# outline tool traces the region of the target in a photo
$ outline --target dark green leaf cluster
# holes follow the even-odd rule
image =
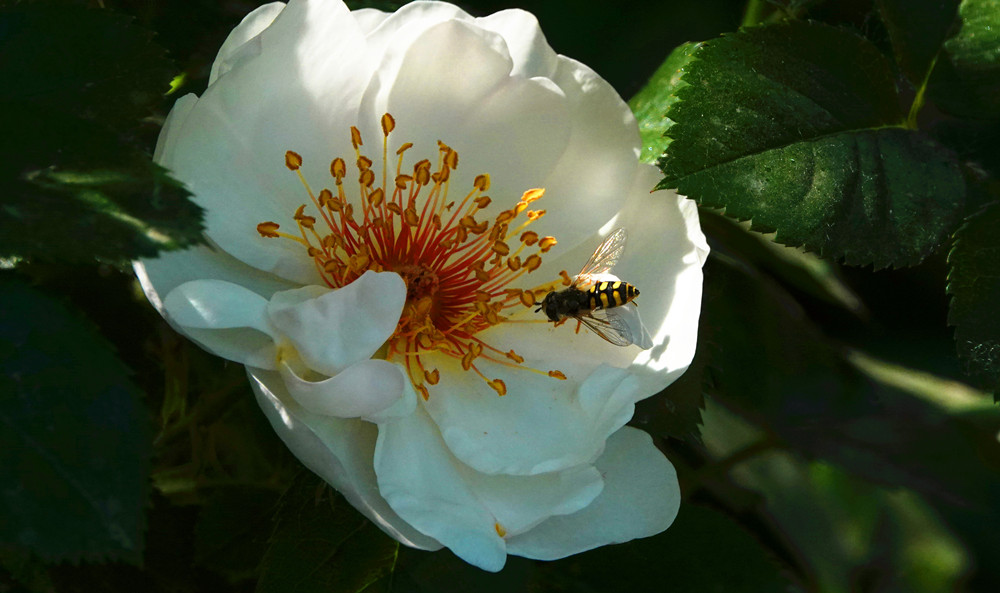
[[[810,15],[809,9],[793,3],[768,15],[758,4],[754,25],[696,45],[680,45],[633,103],[646,137],[647,149],[662,153],[657,162],[665,176],[658,188],[672,188],[763,233],[774,233],[774,241],[855,265],[871,265],[876,269],[916,265],[944,248],[966,218],[1000,197],[995,190],[992,148],[982,142],[980,126],[963,126],[963,121],[997,122],[1000,91],[1000,11],[995,2],[974,0],[900,2],[879,0],[872,8],[880,26],[863,34],[849,28],[793,17]],[[995,354],[989,354],[1000,335],[980,322],[997,304],[985,296],[1000,291],[996,278],[978,277],[979,285],[992,282],[992,288],[971,290],[968,283],[950,283],[949,292],[962,312],[950,315],[960,341],[959,351],[973,374],[994,390],[1000,376]],[[972,249],[956,250],[950,260],[952,267],[971,267]],[[990,249],[989,241],[978,244],[975,249]]]
[[[97,260],[121,262],[201,242],[201,209],[189,200],[189,192],[150,159],[143,121],[161,101],[175,72],[163,49],[152,42],[150,33],[132,24],[131,18],[108,11],[49,3],[26,3],[0,9],[0,70],[4,82],[0,95],[0,150],[4,156],[0,169],[0,191],[4,203],[0,213],[0,257],[79,262]]]
[[[110,345],[96,332],[94,326],[56,300],[23,283],[0,277],[0,484],[5,484],[0,502],[0,544],[15,545],[49,561],[114,560],[140,561],[142,548],[151,450],[149,419],[126,367],[119,361]]]

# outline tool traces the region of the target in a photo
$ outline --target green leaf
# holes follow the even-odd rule
[[[796,442],[800,447],[817,441],[846,421],[863,416],[876,410],[867,381],[857,375],[828,343],[826,338],[808,318],[799,304],[778,284],[758,271],[738,261],[717,255],[710,258],[705,268],[705,291],[701,324],[706,327],[706,339],[715,344],[716,352],[711,361],[714,372],[714,395],[727,406],[739,409],[742,414],[769,424],[785,438]]]
[[[681,81],[684,68],[699,45],[690,41],[675,48],[647,82],[646,86],[628,102],[638,122],[643,148],[639,158],[644,162],[653,163],[666,149],[670,140],[664,135],[672,122],[666,118],[667,109],[677,100],[675,92],[686,84]]]
[[[993,391],[995,400],[1000,402],[1000,316],[998,312],[1000,297],[1000,203],[994,203],[968,220],[955,236],[955,241],[948,258],[949,270],[947,291],[951,296],[948,323],[955,327],[955,337],[959,355],[967,363],[969,373],[983,385]]]
[[[74,6],[51,7],[43,4],[22,4],[0,10],[0,71],[6,83],[0,93],[0,152],[6,156],[0,164],[0,223],[6,231],[0,235],[0,255],[77,262],[98,259],[117,262],[155,255],[160,250],[186,247],[202,241],[202,209],[188,200],[190,193],[150,159],[138,137],[141,116],[148,114],[167,88],[172,72],[162,50],[150,42],[150,34],[130,24],[130,20],[105,10],[89,10]]]
[[[715,400],[768,431],[767,439],[787,445],[800,454],[823,459],[871,482],[896,487],[907,487],[950,503],[973,505],[986,513],[1000,492],[999,487],[984,483],[985,477],[1000,469],[1000,451],[994,438],[1000,429],[1000,409],[987,409],[966,403],[954,411],[933,398],[970,400],[967,387],[940,380],[933,381],[907,369],[893,373],[860,353],[845,351],[829,341],[808,319],[799,305],[779,286],[752,269],[716,256],[707,263],[703,319],[718,350],[712,360]]]
[[[138,561],[143,548],[144,508],[147,499],[150,446],[149,421],[127,370],[91,325],[54,299],[21,283],[6,278],[0,279],[0,483],[6,484],[0,495],[0,542],[22,547],[49,561],[114,560]]]
[[[417,550],[401,546],[399,552],[399,564],[392,583],[391,593],[505,593],[537,590],[532,588],[533,581],[538,571],[538,562],[510,555],[502,571],[496,573],[486,572],[462,560],[446,549],[433,552]]]
[[[74,5],[35,2],[0,8],[0,69],[4,82],[0,91],[0,104],[25,103],[42,110],[66,113],[85,119],[99,121],[112,127],[126,126],[149,114],[150,108],[162,98],[174,74],[173,67],[164,50],[152,41],[152,33],[134,25],[131,18],[108,10],[89,9]]]
[[[288,489],[280,501],[268,547],[261,564],[257,592],[313,592],[332,593],[364,591],[390,577],[395,568],[398,545],[317,477],[308,472],[302,472]]]
[[[924,91],[943,110],[956,115],[978,119],[1000,119],[1000,1],[990,0],[878,0],[879,10],[889,32],[897,62],[918,91],[917,108],[921,107]]]
[[[877,4],[879,12],[889,34],[897,64],[913,85],[918,89],[925,85],[928,74],[933,69],[942,45],[954,26],[960,0],[878,0]]]
[[[707,236],[711,238],[713,251],[720,252],[744,262],[809,295],[845,309],[859,316],[865,314],[865,308],[859,297],[842,279],[837,265],[798,248],[783,246],[771,240],[769,236],[749,231],[747,223],[738,223],[716,212],[702,208],[699,214],[702,227]]]
[[[930,95],[941,108],[953,114],[979,119],[1000,119],[1000,0],[963,0],[959,8],[959,27],[943,45],[943,53],[939,58],[929,88]]]
[[[901,128],[903,120],[889,63],[872,44],[850,33],[815,23],[791,22],[743,30],[703,44],[684,73],[685,87],[677,91],[678,100],[666,114],[671,119],[669,152],[658,162],[666,177],[658,188],[674,188],[707,206],[725,208],[726,215],[751,222],[752,230],[776,233],[775,240],[859,265],[874,263],[875,267],[914,265],[935,250],[953,228],[963,205],[965,185],[954,157],[949,151],[921,133]]]
[[[278,501],[278,494],[268,488],[234,487],[218,488],[201,509],[195,529],[195,544],[194,559],[198,564],[212,569],[233,579],[245,578],[254,574],[266,550],[271,528],[271,519]]]

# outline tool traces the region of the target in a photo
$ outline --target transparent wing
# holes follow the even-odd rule
[[[620,316],[609,313],[614,310],[599,309],[592,312],[578,314],[574,317],[586,327],[608,342],[618,346],[627,346],[634,343],[633,332]]]
[[[612,232],[596,250],[575,278],[574,285],[579,287],[591,284],[591,277],[609,273],[622,256],[627,238],[627,234],[623,227]]]
[[[609,309],[603,309],[603,314],[607,316],[609,322],[625,337],[632,343],[643,349],[650,349],[653,345],[652,339],[640,318],[638,309],[630,303],[622,306]]]

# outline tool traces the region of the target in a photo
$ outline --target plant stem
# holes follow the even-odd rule
[[[909,111],[905,126],[906,128],[914,130],[918,129],[917,121],[917,117],[924,104],[925,94],[931,76],[933,72],[940,54],[940,50],[930,62],[924,77],[916,91],[915,97]]]
[[[744,13],[743,19],[741,23],[741,27],[753,26],[759,24],[763,21],[765,10],[766,0],[748,0]]]

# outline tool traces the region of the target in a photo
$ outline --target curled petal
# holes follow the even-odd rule
[[[506,545],[496,528],[497,520],[480,502],[464,477],[455,458],[449,455],[439,433],[430,420],[419,409],[413,415],[380,426],[378,439],[375,449],[374,462],[380,493],[399,516],[417,529],[445,545],[464,560],[483,569],[495,572],[502,568],[506,560]]]
[[[279,369],[291,396],[306,410],[313,414],[343,418],[362,418],[368,420],[379,417],[405,397],[409,402],[399,408],[398,414],[405,414],[417,405],[415,393],[398,365],[382,360],[375,359],[357,362],[335,376],[318,381],[309,381],[296,374],[289,365],[283,362]]]
[[[376,425],[356,419],[344,419],[314,415],[304,410],[290,397],[278,373],[251,368],[247,371],[258,403],[278,435],[301,462],[335,488],[356,508],[392,537],[410,547],[428,550],[441,549],[441,544],[415,529],[396,514],[388,505],[379,491],[372,462],[377,434]]]
[[[274,2],[259,7],[247,15],[241,22],[229,35],[222,45],[212,66],[209,81],[210,85],[238,65],[242,61],[248,60],[260,54],[261,46],[260,33],[268,27],[285,7],[284,3]]]
[[[398,274],[387,272],[379,273],[368,271],[357,280],[341,289],[327,290],[316,287],[308,287],[276,294],[268,305],[268,314],[275,328],[290,341],[309,368],[332,377],[358,362],[370,358],[394,332],[406,299],[406,285]]]
[[[142,288],[150,302],[161,314],[165,314],[162,301],[169,292],[188,281],[210,278],[240,285],[267,299],[277,292],[296,287],[280,278],[266,273],[247,265],[223,251],[209,246],[198,246],[189,249],[163,252],[156,259],[146,259],[135,262],[133,267]]]
[[[276,351],[274,345],[274,331],[266,319],[267,301],[259,295],[241,286],[220,280],[197,280],[182,284],[170,292],[163,301],[163,308],[169,319],[185,333],[209,351],[230,360],[269,369],[276,368]]]
[[[604,440],[631,418],[635,401],[649,394],[637,392],[637,382],[624,370],[604,365],[592,370],[580,366],[567,357],[557,369],[569,375],[569,380],[561,381],[548,376],[497,365],[480,364],[484,373],[502,378],[508,388],[507,396],[499,397],[486,383],[471,374],[440,364],[455,392],[432,396],[423,406],[433,418],[452,453],[466,464],[480,472],[491,474],[532,475],[561,470],[593,460],[604,447]]]
[[[475,20],[476,24],[486,29],[500,34],[503,38],[514,63],[512,74],[528,78],[535,77],[551,78],[559,62],[559,57],[548,44],[535,16],[527,11],[516,9],[508,9]]]
[[[577,513],[550,518],[533,529],[508,540],[508,549],[511,554],[545,560],[553,560],[608,544],[620,543],[641,537],[654,535],[668,528],[677,515],[680,502],[680,492],[674,468],[659,451],[645,432],[629,427],[624,427],[608,439],[607,448],[596,462],[596,467],[604,477],[604,490],[591,504]]]

